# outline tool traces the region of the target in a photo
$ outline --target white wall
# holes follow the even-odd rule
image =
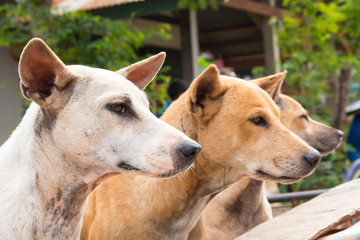
[[[20,93],[19,84],[19,79],[17,71],[17,63],[10,55],[9,49],[5,48],[0,48],[0,146],[8,138],[12,130],[17,126],[18,122],[22,115],[22,103],[23,99]]]

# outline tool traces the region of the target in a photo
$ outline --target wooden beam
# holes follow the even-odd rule
[[[224,62],[225,66],[234,68],[236,70],[246,70],[251,69],[256,66],[261,66],[265,65],[265,55],[263,54],[252,54],[250,55],[238,56],[228,57],[224,58]]]
[[[257,59],[264,59],[265,55],[266,54],[260,53],[259,54],[255,54],[247,55],[238,56],[226,57],[225,60],[228,61],[245,61]]]
[[[279,8],[267,5],[267,4],[262,3],[248,0],[230,0],[225,2],[221,2],[220,5],[240,10],[245,11],[252,13],[269,17],[273,17],[274,16],[280,18],[284,17],[283,16],[282,10]]]
[[[197,11],[193,10],[190,10],[190,15],[189,13],[190,21],[190,28],[191,48],[191,60],[193,71],[193,79],[199,75],[200,73],[199,64],[198,59],[200,51],[199,48],[199,39],[198,32],[199,34],[198,26],[197,15]]]
[[[151,15],[143,17],[142,18],[163,23],[168,23],[172,24],[179,25],[179,21],[178,18],[157,14],[153,14],[155,15]]]
[[[263,32],[263,21],[262,16],[260,16],[250,12],[247,12],[250,17],[255,24],[258,30],[261,30],[259,31]]]
[[[200,33],[201,36],[206,36],[204,37],[213,36],[226,34],[233,33],[246,32],[258,30],[256,26],[246,26],[244,27],[240,27],[224,29],[220,29],[203,32]]]
[[[180,10],[179,13],[179,17],[181,37],[181,52],[182,70],[182,74],[183,80],[189,83],[199,74],[198,57],[199,49],[198,42],[197,29],[196,16],[196,12],[189,10]]]
[[[280,54],[275,26],[274,24],[269,24],[269,18],[264,16],[263,21],[263,30],[264,42],[263,40],[264,46],[265,57],[266,67],[266,71],[267,75],[270,75],[276,73],[280,71]],[[267,1],[269,5],[275,6],[275,0],[265,0]]]
[[[113,19],[122,19],[127,18],[142,17],[152,15],[161,12],[177,10],[178,8],[178,0],[154,0],[150,1],[142,1],[131,3],[104,8],[89,10],[88,11],[93,14],[102,16],[107,17]]]
[[[262,39],[262,34],[258,33],[251,36],[252,37],[240,38],[232,39],[217,41],[211,43],[203,44],[201,47],[202,50],[210,50],[216,48],[226,47],[235,45],[248,44],[256,42],[262,42],[263,38]]]

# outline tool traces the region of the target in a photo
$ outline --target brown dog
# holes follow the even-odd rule
[[[83,239],[187,239],[190,232],[197,223],[205,206],[216,194],[240,179],[248,176],[260,180],[265,180],[271,178],[283,183],[288,183],[296,181],[312,173],[320,159],[320,153],[311,147],[283,126],[280,122],[280,115],[277,107],[270,96],[275,96],[282,81],[271,78],[262,86],[269,92],[267,93],[254,84],[233,77],[220,76],[216,67],[212,65],[205,70],[199,77],[195,79],[188,90],[168,108],[162,119],[182,131],[202,145],[202,150],[198,156],[193,167],[186,171],[171,178],[165,179],[159,179],[129,175],[116,176],[105,183],[92,194],[84,218],[83,230],[81,235]]]
[[[206,239],[220,239],[224,240],[229,239],[233,239],[257,225],[271,218],[271,207],[265,196],[264,182],[247,178],[237,182],[217,195],[208,205],[204,211],[204,215],[206,230]],[[307,111],[295,100],[285,95],[280,94],[276,101],[280,109],[280,118],[282,123],[289,129],[323,154],[325,155],[337,148],[342,140],[343,132],[325,125],[311,119],[308,115]],[[258,84],[265,81],[266,83],[266,78],[250,81]],[[272,76],[279,77],[283,77],[281,73]],[[196,237],[196,231],[202,231],[196,228],[193,233]]]

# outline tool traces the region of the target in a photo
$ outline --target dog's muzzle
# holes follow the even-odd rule
[[[188,167],[194,162],[197,156],[201,150],[201,146],[197,143],[193,141],[189,142],[185,142],[181,143],[177,151],[176,157],[172,160],[174,160],[174,167],[176,171],[180,171],[187,168]]]

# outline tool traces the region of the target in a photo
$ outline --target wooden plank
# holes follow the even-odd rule
[[[283,14],[280,8],[274,7],[263,3],[247,0],[230,0],[228,1],[219,3],[223,6],[224,6],[244,11],[269,17],[276,16],[274,17],[282,18]]]
[[[321,238],[321,240],[341,240],[339,239],[346,240],[344,239],[351,240],[355,240],[360,239],[360,221],[349,228],[346,229],[337,233],[324,237]]]
[[[215,41],[210,43],[210,41],[209,41],[201,46],[201,49],[204,50],[209,50],[217,48],[227,47],[236,45],[247,44],[258,42],[262,42],[263,40],[263,38],[261,34],[254,34],[253,36],[244,38],[226,39],[228,40]]]
[[[303,240],[312,240],[317,238],[326,233],[338,225],[352,218],[352,217],[360,215],[360,179],[356,179],[340,185],[297,207],[254,228],[235,239],[238,240],[251,240],[255,239],[260,240],[276,240],[280,239]]]
[[[151,1],[145,1],[128,4],[106,8],[99,9],[89,10],[92,14],[108,17],[112,19],[120,19],[136,17],[142,17],[151,15],[156,14],[160,12],[176,10],[178,9],[178,0],[155,0]]]
[[[260,54],[255,54],[239,56],[227,57],[224,59],[227,61],[245,61],[257,59],[264,59],[265,55],[262,53]]]
[[[222,35],[226,34],[237,33],[253,31],[257,30],[257,27],[255,26],[246,26],[244,27],[240,27],[224,29],[220,29],[203,32],[200,33],[200,35],[205,37],[212,36]]]
[[[235,69],[236,70],[247,70],[252,68],[256,66],[263,66],[265,63],[265,58],[264,54],[250,54],[252,55],[238,56],[224,58],[224,62],[225,66],[231,67]]]
[[[261,16],[254,14],[250,12],[248,12],[248,14],[252,20],[255,24],[258,29],[262,32],[263,32],[263,20]]]

